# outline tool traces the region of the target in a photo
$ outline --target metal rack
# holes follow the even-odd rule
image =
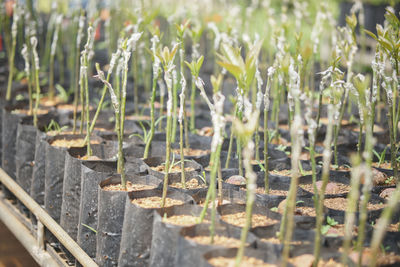
[[[26,249],[40,266],[71,266],[62,252],[57,250],[47,243],[44,237],[45,229],[51,232],[58,240],[63,247],[68,250],[71,255],[83,266],[98,266],[62,228],[59,224],[52,219],[49,214],[24,191],[13,179],[0,168],[0,181],[31,213],[36,219],[37,223],[36,225],[23,214],[19,211],[16,200],[12,200],[4,198],[4,193],[0,192],[0,219]]]

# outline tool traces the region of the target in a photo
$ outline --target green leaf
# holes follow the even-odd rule
[[[239,66],[231,64],[232,63],[218,61],[217,64],[224,68],[229,72],[238,80],[240,79],[240,76],[242,72],[241,68]]]
[[[373,33],[372,32],[365,29],[364,28],[364,32],[368,34],[370,36],[377,41],[378,41],[378,37]]]
[[[322,235],[326,235],[331,227],[330,225],[323,225],[321,228],[321,233]]]
[[[90,226],[82,223],[81,222],[82,226],[83,226],[87,228],[97,234],[97,230]]]
[[[328,216],[327,217],[327,221],[328,225],[333,226],[337,225],[338,223],[338,222],[334,220],[334,219]]]

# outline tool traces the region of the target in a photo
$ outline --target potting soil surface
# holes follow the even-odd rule
[[[289,191],[283,190],[277,190],[269,189],[269,193],[268,194],[272,195],[283,196],[287,196],[288,192]],[[259,194],[265,194],[265,188],[263,187],[259,187],[257,188],[256,189],[256,193]]]
[[[187,189],[191,189],[204,188],[207,186],[204,184],[199,184],[198,180],[194,178],[190,180],[185,182],[186,188]],[[176,183],[170,184],[171,187],[179,188],[183,188],[181,181]]]
[[[82,147],[86,144],[85,143],[83,138],[78,138],[76,139],[69,140],[65,139],[60,139],[54,140],[51,144],[52,146],[59,147],[64,147],[68,148],[73,147]]]
[[[124,189],[123,188],[121,184],[113,184],[103,187],[103,190],[110,191],[129,191],[127,192],[133,191],[146,190],[153,189],[156,187],[153,185],[135,184],[131,183],[133,182],[128,181],[126,184],[127,189],[126,190]]]
[[[239,212],[237,213],[221,215],[221,219],[224,221],[230,224],[240,227],[244,227],[246,220],[246,213],[244,212]],[[253,214],[252,217],[252,222],[251,227],[269,226],[274,224],[278,222],[279,221],[266,217],[268,216],[257,214]]]
[[[161,202],[162,198],[157,196],[152,196],[154,197],[150,197],[133,199],[132,202],[133,203],[143,208],[149,208],[147,209],[156,208],[161,208]],[[181,200],[174,199],[166,197],[168,198],[165,199],[165,203],[164,207],[170,207],[176,205],[182,205],[184,202]]]
[[[324,206],[331,209],[345,211],[347,207],[347,199],[345,198],[331,198],[329,199],[325,199],[324,202]],[[370,210],[376,210],[384,208],[386,205],[387,204],[379,203],[376,204],[368,202],[367,209]]]
[[[199,156],[208,154],[210,151],[208,150],[196,149],[188,148],[190,149],[184,148],[183,151],[184,155],[187,156]],[[175,149],[174,148],[173,153],[178,154],[180,154],[180,149]]]
[[[257,258],[244,256],[241,263],[241,266],[252,267],[274,267],[277,265],[273,264],[265,263],[265,262]],[[215,257],[208,260],[208,263],[212,265],[212,266],[221,267],[231,267],[235,266],[235,257],[231,258],[221,257]]]
[[[180,164],[175,164],[172,168],[171,166],[169,173],[174,173],[181,172],[181,169]],[[161,166],[152,167],[150,168],[156,171],[164,173],[165,167],[165,165],[161,165]],[[185,167],[185,171],[187,172],[190,171],[194,171],[194,168],[190,167]]]
[[[330,182],[329,184],[328,182],[325,192],[325,194],[331,195],[332,194],[341,194],[348,193],[350,190],[350,185],[347,185],[342,183]],[[305,190],[309,192],[314,193],[314,189],[313,184],[301,184],[300,187]],[[321,189],[317,187],[319,186],[316,187],[319,189]]]
[[[22,114],[29,115],[30,113],[29,109],[16,109],[11,112],[14,114]],[[37,115],[40,115],[47,114],[49,111],[45,109],[38,109],[37,111]]]
[[[278,238],[274,237],[269,237],[271,238],[262,238],[260,239],[263,243],[264,242],[275,244],[281,244],[281,242]],[[289,243],[292,245],[308,245],[312,243],[309,241],[293,241],[293,240]]]
[[[184,237],[187,239],[203,245],[211,245],[222,246],[228,248],[236,248],[240,246],[240,240],[235,238],[218,235],[215,235],[214,238],[212,245],[211,242],[211,237],[209,236],[193,236],[195,237],[188,236]]]
[[[198,223],[199,217],[190,215],[175,215],[165,218],[163,218],[163,222],[166,223],[167,223],[180,226],[190,226],[194,225]],[[210,222],[206,219],[203,219],[203,222],[201,223],[208,223]]]

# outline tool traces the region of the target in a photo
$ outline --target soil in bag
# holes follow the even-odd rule
[[[127,191],[124,191],[120,183],[120,175],[114,175],[101,182],[98,186],[98,214],[96,254],[96,262],[101,266],[116,266],[118,262],[123,223],[124,219],[126,197],[129,191],[139,190],[149,188],[155,188],[159,186],[159,181],[157,178],[150,176],[127,176]]]
[[[169,191],[167,194],[165,208],[160,208],[161,203],[162,189],[154,189],[152,190],[143,190],[134,192],[130,192],[127,198],[126,203],[124,222],[123,226],[121,244],[119,258],[119,266],[144,266],[149,265],[149,261],[153,227],[153,217],[155,209],[163,213],[172,208],[173,205],[177,206],[181,206],[187,203],[193,203],[193,199],[189,195],[179,192]]]

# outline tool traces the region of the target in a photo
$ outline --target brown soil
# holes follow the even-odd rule
[[[351,169],[345,166],[338,166],[337,168],[331,165],[330,168],[330,170],[339,171],[350,171]]]
[[[228,204],[234,204],[229,200],[223,199],[221,205]],[[242,201],[236,200],[233,202],[237,204],[245,204],[245,201]],[[198,204],[199,206],[204,207],[205,200],[198,202]],[[209,201],[209,204],[208,206],[211,210],[212,206],[212,201]],[[218,199],[216,199],[215,204],[215,206],[219,206],[218,201]]]
[[[270,189],[269,191],[269,195],[286,196],[287,196],[288,192],[289,191],[283,190],[276,190]],[[259,187],[256,189],[256,193],[261,194],[265,194],[265,188],[263,187]]]
[[[289,127],[289,125],[287,124],[281,124],[280,123],[279,128],[285,130],[290,130]],[[308,129],[308,125],[302,125],[303,130],[306,131]]]
[[[215,234],[213,242],[214,241],[212,245],[221,246],[229,248],[236,248],[240,246],[240,240],[235,238],[228,237],[224,236],[216,235]],[[186,236],[185,239],[193,241],[199,244],[206,245],[211,245],[211,240],[210,236],[198,236],[192,237]]]
[[[384,199],[388,199],[393,195],[396,190],[396,188],[387,188],[383,190],[379,195],[379,197],[383,198]]]
[[[162,198],[157,196],[153,196],[153,197],[142,198],[134,199],[133,198],[132,203],[137,205],[143,208],[153,209],[156,208],[161,208],[161,204]],[[165,199],[165,203],[164,207],[169,207],[177,205],[182,205],[184,202],[180,200],[169,198],[168,197]]]
[[[269,174],[284,176],[291,176],[291,170],[283,170],[279,171],[277,170],[273,170],[269,172],[271,173]]]
[[[348,193],[350,190],[350,186],[345,184],[333,182],[330,183],[329,182],[325,191],[325,194],[330,194],[328,195],[335,194],[341,194]],[[314,193],[314,189],[313,184],[303,184],[298,186],[302,187],[301,188],[309,192]],[[317,186],[318,190],[319,189],[321,188]]]
[[[270,174],[276,175],[283,176],[291,177],[292,176],[290,168],[289,170],[283,170],[279,171],[275,170],[270,171]],[[301,177],[302,176],[311,175],[312,173],[312,171],[310,170],[308,171],[303,171],[303,173],[299,173]]]
[[[344,224],[338,224],[334,226],[331,226],[326,234],[326,235],[337,236],[344,236]],[[352,235],[352,236],[356,236],[358,234],[358,230],[356,226],[353,226]]]
[[[75,139],[69,139],[71,140],[63,139],[58,139],[51,142],[51,145],[57,147],[64,147],[68,148],[73,147],[82,147],[86,144],[84,142],[84,138],[77,138]],[[91,140],[91,144],[98,144],[101,143],[97,140]]]
[[[400,222],[399,222],[395,224],[389,224],[386,228],[387,232],[400,232]],[[373,226],[375,229],[378,222],[378,219],[374,225]]]
[[[314,260],[315,259],[313,255],[309,254],[305,254],[292,258],[290,258],[289,261],[290,263],[297,267],[309,267],[313,266]],[[339,263],[332,259],[326,260],[320,259],[319,264],[318,262],[318,267],[339,267],[344,266],[340,263]]]
[[[378,125],[374,125],[374,131],[372,132],[377,133],[381,133],[385,131],[386,130]],[[351,130],[354,132],[359,132],[360,128],[358,127],[356,127]]]
[[[84,138],[76,138],[78,139],[73,139],[69,140],[65,139],[60,139],[54,140],[51,144],[52,146],[59,147],[68,147],[66,148],[73,147],[82,147],[85,145],[84,140]]]
[[[391,162],[384,162],[381,164],[380,164],[377,162],[372,162],[372,164],[371,164],[373,167],[385,169],[390,169],[390,170],[392,169],[391,164]]]
[[[324,202],[324,206],[331,209],[345,211],[347,207],[347,199],[345,198],[331,198],[329,199],[325,199]],[[376,210],[384,208],[387,205],[385,204],[378,204],[368,203],[367,208],[369,210]]]
[[[396,266],[400,265],[400,257],[399,255],[395,255],[393,252],[389,253],[383,253],[379,251],[377,257],[377,266],[395,265],[397,262]],[[370,248],[365,248],[363,249],[362,260],[362,265],[367,267],[370,263],[371,259],[371,252]],[[349,258],[354,262],[358,262],[358,257],[359,253],[355,251],[353,251],[349,254]]]
[[[47,97],[42,97],[40,100],[40,105],[47,107],[51,107],[56,105],[60,103],[62,103],[62,102],[61,98],[60,98],[56,96],[52,99],[54,100],[50,100],[50,98],[46,96]]]
[[[290,146],[291,144],[291,142],[290,142],[285,139],[280,137],[278,141],[276,138],[273,138],[270,143],[271,144],[279,145],[279,144],[287,146]]]
[[[155,187],[156,186],[152,185],[134,184],[129,181],[127,181],[126,184],[127,188],[126,190],[124,189],[123,188],[121,184],[113,184],[103,187],[103,190],[110,191],[128,191],[128,192],[132,191],[136,191],[154,189]]]
[[[32,115],[33,113],[32,111],[32,114],[30,114],[29,109],[16,109],[11,111],[12,114],[17,114]],[[45,109],[38,109],[37,111],[37,115],[40,115],[47,114],[49,111]]]
[[[206,155],[211,152],[210,151],[210,150],[195,149],[189,148],[191,149],[184,148],[184,150],[183,152],[185,156],[199,156]],[[174,152],[173,153],[180,155],[180,149],[176,149],[172,151]]]
[[[269,237],[271,238],[262,238],[260,239],[263,243],[264,242],[275,244],[281,244],[281,242],[278,238],[274,237]],[[290,243],[290,245],[304,245],[311,244],[311,242],[307,241],[293,241],[293,239]]]
[[[295,211],[295,215],[302,216],[307,216],[314,217],[316,216],[316,212],[314,208],[312,207],[308,207],[305,206],[301,207],[296,207]]]
[[[79,159],[84,160],[97,161],[102,159],[96,156],[88,156],[86,155],[82,157],[78,157]]]
[[[289,262],[295,266],[302,267],[311,267],[314,261],[314,256],[310,254],[305,254],[295,257],[289,259]]]
[[[312,207],[302,206],[300,207],[296,207],[295,210],[295,215],[300,216],[309,216],[314,217],[316,216],[316,212],[314,208]],[[277,212],[283,214],[286,207],[286,199],[279,203]]]
[[[208,187],[204,184],[199,184],[198,180],[194,178],[186,182],[185,185],[186,185],[186,189],[195,189]],[[181,189],[183,188],[182,183],[178,182],[176,183],[170,184],[171,187],[179,188]]]
[[[130,116],[126,116],[126,120],[134,120],[138,121],[149,120],[151,119],[150,116],[142,115],[132,115]]]
[[[56,136],[61,134],[70,135],[74,134],[73,131],[49,131],[45,133],[47,134],[45,135],[52,136]]]
[[[181,172],[181,169],[180,164],[176,164],[171,168],[170,169],[169,173],[176,173]],[[161,165],[154,167],[149,167],[155,171],[164,173],[165,167],[165,165]],[[187,172],[189,171],[193,171],[196,170],[192,167],[185,167],[185,171]]]
[[[57,105],[57,109],[61,110],[65,110],[72,111],[74,110],[74,105],[72,104],[60,104],[62,105]],[[77,111],[81,111],[82,108],[80,104],[79,106],[78,104]],[[91,110],[93,110],[93,107],[88,108]]]
[[[191,226],[197,224],[198,222],[199,217],[194,216],[190,215],[176,215],[165,218],[163,218],[163,222],[166,223],[167,223],[180,226]],[[203,219],[203,223],[209,223],[209,221],[205,219]]]
[[[201,136],[213,136],[213,131],[212,127],[203,127],[203,128],[197,131],[197,134]]]
[[[228,214],[221,216],[221,219],[226,222],[233,225],[240,227],[244,227],[246,220],[246,216],[245,212],[238,212],[240,213]],[[265,226],[269,226],[274,224],[278,222],[278,221],[267,217],[267,216],[262,215],[258,214],[253,214],[252,217],[252,223],[251,225],[254,229],[254,227]]]
[[[259,259],[252,257],[250,257],[244,256],[241,263],[241,266],[252,267],[274,267],[277,265],[273,264],[270,264],[266,263]],[[211,265],[217,267],[226,267],[235,266],[235,257],[231,258],[221,257],[214,257],[216,258],[212,258],[207,262]]]
[[[327,124],[329,123],[328,118],[323,117],[325,118],[320,118],[320,123]],[[351,124],[350,121],[346,120],[347,119],[342,119],[341,124],[342,125],[347,125]]]

